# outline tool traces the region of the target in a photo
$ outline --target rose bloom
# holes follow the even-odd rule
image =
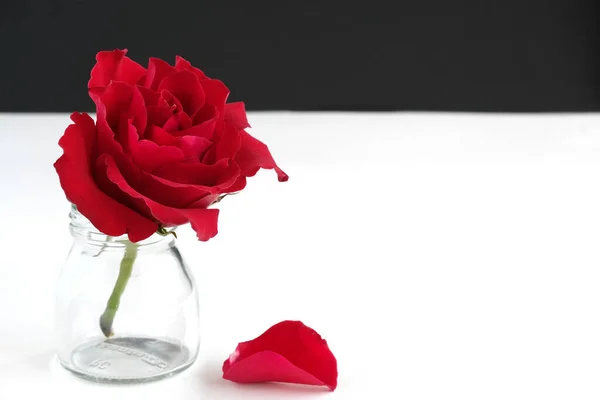
[[[89,94],[96,106],[97,122],[85,113],[73,113],[72,122],[59,142],[65,153],[55,163],[62,187],[67,197],[98,230],[110,236],[128,235],[131,241],[136,242],[148,238],[160,228],[182,225],[189,222],[200,240],[205,241],[216,235],[219,209],[207,208],[224,195],[242,190],[246,184],[246,178],[255,175],[260,168],[275,170],[280,182],[289,178],[275,163],[266,145],[254,138],[244,130],[249,127],[243,103],[226,103],[230,91],[221,81],[209,78],[183,58],[177,57],[174,67],[158,58],[150,58],[147,70],[126,56],[126,50],[98,52],[88,85]]]

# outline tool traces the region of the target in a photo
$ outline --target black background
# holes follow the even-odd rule
[[[600,6],[596,0],[476,0],[346,1],[334,0],[318,2],[259,1],[65,0],[0,0],[0,89],[0,111],[90,111],[94,108],[87,96],[86,85],[96,52],[101,49],[128,48],[130,57],[144,65],[150,55],[173,61],[176,54],[182,55],[209,75],[223,80],[232,90],[231,100],[244,100],[250,110],[290,109],[297,110],[430,110],[487,111],[583,111],[600,109],[600,31],[598,24]]]

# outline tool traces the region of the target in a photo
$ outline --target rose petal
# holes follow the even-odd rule
[[[183,209],[206,208],[212,203],[211,199],[220,194],[213,193],[214,189],[198,185],[190,185],[169,181],[151,174],[142,173],[138,176],[131,179],[126,176],[132,187],[145,196],[154,200],[161,204],[171,207]],[[136,186],[132,184],[133,179],[137,179]],[[124,168],[120,170],[125,174],[128,171]]]
[[[126,180],[119,169],[114,159],[109,155],[101,155],[98,159],[98,165],[104,164],[105,169],[96,169],[98,174],[105,173],[106,177],[126,195],[128,196],[142,208],[147,208],[153,217],[164,226],[175,226],[184,224],[190,222],[192,227],[196,232],[199,240],[206,241],[218,233],[217,225],[219,209],[178,209],[161,204],[151,199],[136,191]]]
[[[131,155],[135,164],[142,169],[150,172],[158,168],[163,165],[183,161],[185,158],[184,152],[178,147],[166,145],[160,145],[149,140],[144,139],[140,140],[135,127],[129,123],[126,128],[122,128],[121,133],[127,135],[127,144],[125,148]]]
[[[107,154],[102,154],[96,161],[95,171],[98,182],[101,188],[106,192],[111,194],[111,197],[119,199],[121,202],[125,202],[140,213],[146,215],[166,226],[183,224],[187,222],[183,216],[174,209],[157,203],[157,202],[148,198],[133,188],[125,178],[119,169],[114,158]]]
[[[143,86],[138,85],[137,88],[138,90],[141,94],[144,100],[146,107],[151,106],[155,106],[159,105],[159,101],[161,97],[159,93]]]
[[[216,117],[202,123],[180,131],[174,131],[171,133],[175,136],[194,136],[204,138],[209,140],[213,138],[216,127],[217,119]]]
[[[106,107],[99,97],[100,96],[93,93],[95,92],[89,91],[90,96],[96,104],[97,118],[96,124],[97,134],[97,154],[107,153],[117,157],[123,154],[123,146],[116,140],[115,135],[112,129],[109,125],[106,118],[107,112]]]
[[[197,238],[201,241],[207,241],[218,234],[218,221],[219,209],[186,209],[182,211],[189,221],[192,228],[197,233]]]
[[[197,77],[190,71],[185,70],[183,71],[179,71],[163,79],[158,88],[160,90],[167,90],[173,94],[181,103],[185,112],[189,115],[192,115],[205,104],[205,92]]]
[[[283,321],[273,326],[256,339],[247,342],[239,343],[235,351],[223,364],[223,378],[239,383],[265,382],[269,381],[325,386],[334,391],[337,386],[337,361],[328,347],[327,343],[317,332],[298,321]]]
[[[159,100],[163,102],[163,104],[171,110],[173,114],[179,113],[184,111],[181,103],[179,99],[175,96],[169,90],[163,89],[160,93],[160,98]]]
[[[188,61],[183,58],[179,56],[176,56],[176,59],[175,68],[180,71],[187,70],[192,72],[197,76],[199,81],[201,81],[208,78],[206,76],[201,70],[192,66]]]
[[[177,72],[175,68],[166,62],[158,58],[151,57],[148,66],[148,70],[144,84],[144,86],[153,90],[157,90],[159,86],[163,79]]]
[[[225,124],[222,130],[222,136],[217,144],[214,146],[215,150],[215,160],[226,159],[230,159],[234,157],[241,149],[242,143],[242,135],[243,131],[240,131],[231,125]]]
[[[193,125],[198,125],[212,119],[216,119],[220,116],[215,106],[208,104],[206,104],[201,108],[193,115],[191,117]]]
[[[91,157],[97,150],[95,145],[97,133],[92,118],[86,114],[75,113],[70,116],[74,123],[69,125],[59,143],[65,152],[56,162],[54,166],[59,176],[61,185],[69,201],[76,205],[79,211],[90,220],[97,229],[110,236],[119,236],[127,233],[131,241],[136,242],[147,238],[156,232],[157,226],[154,222],[111,198],[99,188],[93,178]]]
[[[211,141],[202,137],[190,136],[184,136],[180,138],[180,147],[186,157],[196,157],[201,158],[207,149],[212,145]]]
[[[238,192],[245,188],[246,184],[246,177],[240,175],[233,184],[221,192],[205,196],[199,200],[188,205],[189,208],[204,208],[208,207],[223,194],[229,193],[233,193]]]
[[[269,351],[263,351],[252,355],[240,361],[233,367],[224,372],[223,378],[238,383],[280,382],[319,386],[329,386],[303,369],[297,367],[291,363],[284,357],[276,353]],[[331,386],[330,390],[335,390]]]
[[[219,115],[223,116],[225,113],[225,104],[230,93],[229,89],[227,87],[222,81],[214,79],[208,79],[201,82],[206,98],[205,103],[214,107]]]
[[[284,182],[288,180],[288,175],[279,168],[273,159],[267,146],[244,131],[240,131],[241,146],[235,158],[236,161],[240,167],[243,175],[247,177],[254,176],[260,168],[267,169],[273,169],[276,171],[279,182]]]
[[[170,134],[158,127],[152,126],[149,131],[146,138],[159,145],[164,146],[176,146],[181,149],[185,157],[197,157],[198,161],[203,154],[213,143],[204,138],[191,136],[177,137]]]
[[[107,121],[108,125],[114,132],[118,132],[119,123],[124,119],[132,120],[139,134],[142,134],[145,130],[147,122],[147,113],[143,97],[137,87],[121,82],[111,82],[106,88],[93,88],[89,90],[89,95],[95,103],[98,109],[102,104],[104,108],[103,118]],[[123,139],[116,135],[117,141]]]
[[[247,181],[246,177],[244,176],[239,176],[235,182],[229,187],[227,189],[228,192],[231,193],[237,192],[242,190],[246,187]]]
[[[225,105],[225,114],[224,118],[226,123],[232,124],[236,129],[241,130],[251,127],[248,122],[245,108],[245,104],[242,102],[233,102]]]
[[[97,87],[102,87],[106,86],[112,81],[121,81],[133,85],[140,81],[146,74],[146,69],[126,56],[127,50],[104,51],[99,52],[96,56],[96,63],[91,72],[91,77],[88,83],[88,88]]]
[[[220,192],[224,191],[236,181],[240,174],[240,170],[236,163],[224,159],[212,165],[207,165],[199,163],[191,163],[169,164],[165,165],[154,171],[154,175],[175,182],[190,185],[201,185],[210,188],[215,192]]]
[[[157,219],[152,214],[146,204],[140,199],[134,198],[124,192],[114,183],[108,178],[106,160],[108,158],[115,160],[110,154],[102,154],[95,160],[94,171],[95,180],[99,188],[105,193],[120,203],[142,215],[148,219],[157,222]]]
[[[174,182],[165,179],[151,174],[151,167],[160,166],[167,161],[175,159],[179,160],[184,157],[180,149],[168,149],[168,154],[164,157],[153,157],[146,155],[140,155],[139,143],[127,144],[134,148],[131,156],[125,155],[120,145],[108,133],[102,134],[98,130],[98,138],[102,137],[102,141],[107,144],[103,147],[108,150],[98,152],[109,154],[116,160],[118,167],[135,190],[150,198],[162,204],[175,207],[198,208],[195,204],[207,196],[220,191],[220,187],[212,187]],[[157,151],[155,145],[147,140],[141,140],[142,146],[149,146],[148,152]],[[178,138],[173,138],[167,133],[163,134],[179,142]],[[134,165],[132,157],[136,158],[138,165]],[[121,198],[121,202],[135,208]],[[129,135],[135,139],[135,134],[130,131]],[[147,170],[140,169],[140,164]],[[157,132],[160,128],[153,127]],[[171,158],[171,152],[176,155]],[[138,159],[145,156],[147,159]],[[239,173],[238,167],[235,172]],[[131,126],[127,129],[132,130]]]
[[[132,188],[144,196],[166,206],[177,208],[205,208],[205,206],[199,206],[206,197],[211,197],[218,192],[218,188],[209,187],[198,185],[186,184],[170,181],[140,169],[128,158],[123,157],[115,161],[119,170],[125,179]]]
[[[148,123],[147,134],[150,126],[156,126],[161,127],[165,125],[168,120],[172,117],[173,113],[171,108],[163,105],[159,105],[155,106],[147,106]],[[174,125],[178,125],[180,121],[173,121],[172,124]],[[178,126],[175,126],[174,129],[178,129]]]
[[[186,208],[194,209],[195,208],[207,208],[215,202],[221,195],[222,194],[216,193],[205,196],[201,199],[191,203]]]
[[[234,128],[233,125],[225,124],[219,133],[219,135],[215,134],[215,140],[218,142],[206,152],[202,160],[203,163],[210,164],[217,162],[224,159],[233,159],[236,154],[240,149],[241,145],[241,132]]]
[[[191,128],[192,124],[190,117],[184,112],[180,112],[171,116],[167,121],[162,127],[166,132],[173,133],[178,131],[185,130]]]
[[[151,126],[146,134],[146,138],[160,145],[178,145],[179,143],[178,138],[172,135],[163,129],[157,126]]]

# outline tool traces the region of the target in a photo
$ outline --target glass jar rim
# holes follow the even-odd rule
[[[94,244],[98,246],[106,247],[107,246],[119,248],[125,248],[130,242],[127,234],[116,236],[111,236],[103,233],[92,224],[90,220],[81,213],[77,208],[75,204],[71,204],[71,209],[69,214],[70,218],[70,229],[71,235],[75,238],[82,238],[90,244]],[[145,246],[161,242],[172,241],[176,237],[170,233],[175,232],[177,226],[172,227],[165,227],[166,234],[155,233],[148,238],[135,243],[139,247]]]

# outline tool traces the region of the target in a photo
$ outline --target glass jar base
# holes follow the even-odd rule
[[[180,345],[164,339],[141,337],[116,337],[107,339],[101,338],[88,341],[74,349],[69,360],[60,360],[63,367],[82,378],[98,382],[117,383],[137,383],[148,382],[162,379],[184,370],[193,364],[197,352]]]

